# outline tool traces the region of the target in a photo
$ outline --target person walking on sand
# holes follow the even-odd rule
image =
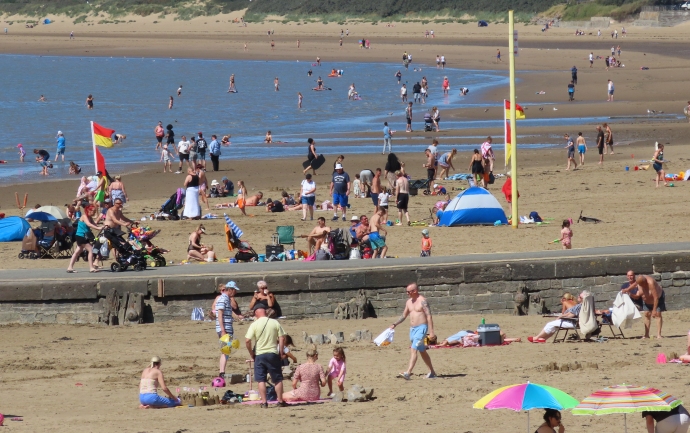
[[[564,137],[566,141],[567,157],[567,166],[566,171],[570,171],[571,161],[574,165],[573,171],[577,169],[577,163],[575,160],[575,145],[573,141],[570,137],[569,134],[565,134]]]
[[[590,68],[593,68],[593,64],[594,60],[593,52],[590,52],[589,56]]]
[[[387,122],[384,122],[383,135],[384,142],[383,147],[382,154],[385,154],[386,149],[386,145],[388,148],[388,153],[391,153],[392,151],[391,141],[392,135],[391,129],[389,127]]]
[[[500,49],[497,49],[496,62],[497,63],[502,62],[501,56]]]
[[[94,267],[93,252],[91,243],[94,238],[94,236],[90,229],[99,230],[102,228],[95,224],[92,218],[97,214],[97,207],[93,203],[84,208],[84,211],[78,221],[77,228],[74,239],[77,246],[71,258],[67,269],[67,273],[77,273],[73,268],[75,263],[81,255],[83,250],[88,251],[88,262],[91,274],[99,271]]]
[[[274,51],[275,47],[275,45],[274,40],[272,40],[270,41],[271,51]]]
[[[576,140],[576,143],[578,147],[578,151],[580,159],[580,165],[584,167],[584,158],[587,148],[585,139],[582,135],[582,132],[578,132],[578,136]]]
[[[310,164],[310,165],[306,167],[303,171],[303,174],[307,174],[305,173],[310,169],[312,169],[314,177],[315,176],[317,175],[316,170],[317,169],[312,168],[311,163],[318,158],[318,155],[315,146],[315,140],[312,139],[314,138],[308,138],[308,160]]]
[[[605,146],[605,142],[604,133],[600,125],[596,127],[597,133],[597,146],[600,158],[599,165],[602,165],[604,160]]]
[[[573,102],[574,100],[575,85],[573,81],[572,81],[568,84],[567,88],[568,87],[569,102]]]
[[[299,50],[300,46],[300,41],[301,40],[297,39],[297,47]]]
[[[380,231],[387,235],[387,231],[382,227],[387,223],[383,218],[387,210],[379,206],[370,220],[369,231],[369,241],[374,252],[371,259],[380,258],[386,258],[386,254],[388,249],[384,238],[380,236]]]
[[[606,147],[610,149],[610,154],[612,155],[614,154],[613,149],[614,142],[613,139],[613,134],[611,129],[608,123],[604,123],[603,126],[605,133],[605,143]]]
[[[440,57],[441,63],[441,69],[445,69],[446,61],[445,55],[441,55],[441,59]]]
[[[279,78],[277,77],[275,77],[274,81],[274,85],[275,91],[279,91]]]
[[[608,98],[607,102],[613,102],[614,100],[614,93],[615,87],[614,89],[614,84],[609,78],[607,87],[608,89]]]
[[[69,39],[72,40],[74,39],[74,32],[72,31],[71,30]],[[4,32],[7,34],[7,31]]]
[[[422,357],[422,359],[429,369],[426,379],[436,378],[436,374],[423,339],[428,335],[432,340],[435,336],[431,311],[426,298],[420,295],[418,287],[416,283],[411,283],[406,288],[406,292],[409,298],[406,302],[404,310],[402,314],[389,328],[394,329],[409,316],[410,318],[410,329],[411,353],[408,368],[405,372],[399,374],[399,376],[406,380],[410,380],[412,371],[416,363],[418,355]]]
[[[396,223],[397,227],[402,225],[403,214],[405,215],[408,227],[410,224],[410,218],[408,210],[409,198],[409,181],[404,170],[404,164],[401,164],[401,170],[397,171],[396,174],[397,178],[395,184],[396,205],[398,209],[398,222]]]
[[[309,212],[310,220],[313,220],[314,206],[315,202],[315,198],[316,184],[312,179],[312,175],[309,173],[307,173],[304,180],[302,181],[301,186],[300,200],[302,205],[302,210],[303,216],[301,221],[305,221]]]
[[[569,220],[563,220],[560,241],[563,249],[572,249],[571,241],[573,234],[572,230],[570,228],[570,224]]]
[[[653,163],[653,167],[656,172],[656,187],[659,188],[659,182],[662,181],[664,182],[664,186],[668,186],[668,183],[665,178],[665,173],[663,169],[664,149],[664,144],[659,144],[652,158]]]
[[[643,338],[650,338],[651,318],[657,318],[657,338],[662,339],[661,333],[663,321],[662,312],[666,311],[665,300],[665,293],[663,289],[655,279],[648,275],[639,275],[636,280],[638,289],[638,293],[641,296],[643,303],[645,334]]]

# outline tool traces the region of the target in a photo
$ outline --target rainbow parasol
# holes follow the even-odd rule
[[[516,384],[500,388],[488,394],[476,402],[472,407],[476,409],[510,409],[516,411],[535,409],[553,409],[560,410],[573,408],[578,405],[578,401],[567,393],[549,386],[527,382],[523,384]],[[529,430],[529,411],[528,413],[528,432]]]
[[[601,415],[619,413],[624,413],[625,430],[627,433],[627,413],[636,413],[646,411],[669,411],[682,404],[682,401],[667,393],[654,388],[644,387],[633,385],[622,384],[604,388],[595,392],[586,398],[571,411],[575,415]]]

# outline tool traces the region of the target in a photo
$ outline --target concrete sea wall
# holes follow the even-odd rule
[[[562,293],[566,291],[576,294],[583,289],[590,290],[601,307],[614,298],[629,269],[645,274],[653,274],[666,291],[666,304],[669,309],[690,308],[690,252],[553,258],[540,258],[462,263],[452,263],[452,256],[443,262],[418,260],[413,264],[398,264],[395,260],[348,263],[340,270],[335,262],[323,267],[316,263],[292,271],[266,272],[220,273],[216,275],[148,277],[143,273],[132,273],[123,278],[108,278],[107,274],[93,280],[29,280],[0,282],[0,324],[19,323],[60,323],[69,324],[102,322],[106,295],[114,288],[120,293],[140,293],[145,296],[144,322],[158,322],[170,320],[189,320],[194,307],[201,307],[206,313],[214,298],[217,285],[232,279],[243,289],[237,295],[242,310],[248,305],[258,280],[266,280],[281,306],[284,315],[292,318],[331,317],[340,304],[346,303],[357,297],[361,290],[367,296],[369,316],[394,316],[400,314],[406,299],[405,286],[415,281],[428,298],[435,314],[491,313],[514,314],[516,293],[523,292],[533,314],[536,307],[556,308]]]

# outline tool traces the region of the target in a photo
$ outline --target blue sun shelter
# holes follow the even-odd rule
[[[441,215],[439,225],[447,227],[465,225],[493,225],[499,220],[503,225],[508,223],[504,210],[496,199],[488,190],[474,186],[462,192],[451,201]]]
[[[24,218],[13,216],[0,219],[0,242],[5,242],[22,241],[28,230],[31,228],[29,224]]]

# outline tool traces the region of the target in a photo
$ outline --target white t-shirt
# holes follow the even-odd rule
[[[590,53],[589,58],[590,61],[593,61],[593,55],[594,54]]]
[[[186,154],[189,153],[190,142],[188,141],[180,141],[178,144],[178,152],[182,154]]]
[[[308,180],[304,179],[301,184],[301,196],[304,197],[311,197],[315,196],[315,188],[316,186],[314,181],[309,182]],[[308,194],[306,193],[312,190],[314,190],[314,191]]]
[[[445,61],[445,56],[441,56],[441,61],[443,64],[446,60]]]
[[[406,95],[407,93],[407,88],[405,87],[401,87],[401,95]]]
[[[434,157],[434,159],[437,159],[438,157],[438,150],[437,146],[431,145],[428,148],[428,149]]]
[[[610,91],[614,90],[614,85],[612,81],[609,81],[608,84],[608,91]]]
[[[388,202],[389,198],[390,195],[386,192],[380,192],[378,196],[379,202],[379,206],[388,206]]]

